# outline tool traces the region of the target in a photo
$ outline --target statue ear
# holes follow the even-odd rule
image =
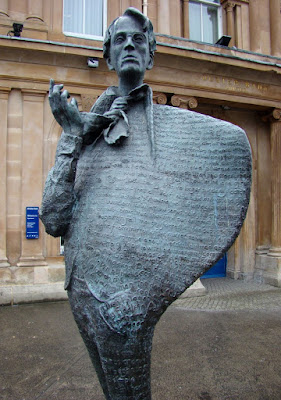
[[[149,59],[148,65],[146,69],[148,70],[152,69],[154,62],[154,57],[153,53],[151,53]]]
[[[114,68],[109,57],[108,59],[107,57],[106,62],[109,69],[110,70],[114,70]]]

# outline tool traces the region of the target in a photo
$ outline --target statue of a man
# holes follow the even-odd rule
[[[151,21],[137,10],[130,8],[108,28],[104,44],[104,56],[110,69],[116,70],[119,81],[118,87],[110,87],[100,96],[90,113],[80,113],[74,99],[68,102],[69,93],[51,81],[49,98],[53,114],[64,130],[58,144],[55,164],[47,178],[40,215],[48,233],[54,236],[65,236],[66,287],[74,316],[95,368],[106,398],[112,400],[150,400],[150,356],[154,327],[166,308],[189,286],[221,257],[237,237],[246,213],[249,198],[251,177],[251,157],[249,145],[244,132],[236,126],[196,113],[167,106],[153,105],[151,88],[143,83],[145,70],[152,68],[156,42]]]

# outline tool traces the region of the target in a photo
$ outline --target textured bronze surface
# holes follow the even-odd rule
[[[116,28],[118,35],[113,36],[115,48],[124,39],[124,58],[116,51],[113,58],[120,79],[119,88],[109,88],[97,101],[90,113],[79,113],[75,102],[66,103],[68,92],[61,93],[62,86],[51,82],[50,101],[55,117],[64,129],[58,145],[55,165],[48,175],[41,210],[41,217],[49,234],[65,237],[66,286],[74,316],[86,345],[107,399],[114,400],[150,400],[150,355],[154,328],[161,315],[174,300],[225,253],[237,237],[245,217],[249,200],[251,180],[251,151],[245,133],[237,126],[200,114],[163,105],[153,105],[151,88],[142,84],[144,70],[138,66],[150,65],[147,34],[138,36],[134,29],[140,29],[139,19],[129,20],[125,17]],[[130,74],[131,81],[121,81]],[[146,41],[146,54],[144,50],[144,36]],[[138,12],[131,11],[142,19]]]

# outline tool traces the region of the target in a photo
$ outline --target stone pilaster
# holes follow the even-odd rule
[[[281,7],[280,0],[270,0],[269,4],[270,10],[270,25],[271,47],[271,53],[272,55],[280,57],[281,55]]]
[[[257,248],[256,255],[256,268],[255,275],[256,279],[272,285],[281,287],[281,109],[274,109],[271,114],[263,117],[263,122],[270,122],[270,130],[271,176],[271,228],[270,249],[266,246]]]
[[[147,16],[149,17],[152,22],[154,29],[155,32],[158,32],[158,27],[157,10],[157,0],[147,0]]]
[[[235,18],[234,27],[235,45],[236,47],[241,49],[242,47],[243,49],[242,30],[242,20],[241,5],[236,5],[235,10]]]
[[[26,19],[28,20],[31,19],[35,19],[35,20],[43,22],[43,0],[27,0],[28,9],[27,12],[28,14]]]
[[[183,0],[183,37],[188,38],[189,38],[189,0]]]
[[[271,167],[270,134],[270,129],[268,119],[261,118],[257,123],[257,195],[257,222],[258,220],[257,229],[257,242],[256,255],[266,255],[268,252],[271,245],[271,229],[272,209],[271,186]]]
[[[249,4],[249,0],[221,0],[221,4],[225,11],[226,21],[226,30],[227,34],[233,38],[230,42],[230,46],[235,46],[239,48],[243,48],[243,49],[247,47],[247,40],[245,29],[245,11]],[[243,17],[243,12],[244,14],[244,20]],[[242,13],[242,9],[244,10]]]
[[[22,215],[21,234],[21,255],[18,266],[23,267],[27,267],[47,265],[43,256],[42,227],[40,223],[40,230],[39,239],[26,239],[25,224],[25,212],[27,206],[39,207],[41,203],[43,182],[43,162],[42,158],[43,140],[44,100],[46,92],[30,91],[23,91],[23,129],[22,152],[22,192],[21,211]]]
[[[169,0],[158,0],[158,13],[157,17],[158,23],[158,32],[162,34],[170,34],[170,13]]]
[[[7,126],[8,104],[9,89],[0,89],[0,122],[1,120],[0,129],[0,139],[2,148],[0,160],[0,202],[1,206],[0,209],[0,233],[1,231],[0,240],[0,267],[8,267],[9,265],[6,252],[7,221],[7,132],[8,134]]]
[[[260,53],[262,52],[261,47],[261,38],[260,19],[259,6],[258,1],[253,1],[253,0],[249,2],[249,12],[250,34],[250,49],[251,51]]]
[[[273,257],[281,257],[281,110],[276,109],[272,112],[271,121],[271,131],[270,135],[271,141],[271,151],[272,173],[272,228],[271,243],[271,247],[268,254]]]
[[[235,3],[231,1],[227,1],[224,5],[225,10],[226,12],[227,30],[227,35],[231,36],[232,38],[230,42],[230,46],[234,45],[235,41],[234,19],[234,11]]]
[[[9,262],[12,266],[16,265],[20,256],[21,238],[21,181],[22,149],[22,95],[20,90],[16,89],[12,89],[9,97],[8,106],[8,126],[7,149],[7,255]]]
[[[8,0],[0,0],[0,16],[9,17],[8,10],[9,6],[8,8]]]

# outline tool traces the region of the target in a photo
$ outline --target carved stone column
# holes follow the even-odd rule
[[[41,231],[38,239],[26,239],[25,234],[25,211],[27,206],[40,206],[42,197],[43,179],[43,164],[42,160],[43,140],[43,115],[45,92],[31,91],[23,91],[23,131],[22,154],[22,199],[21,206],[22,216],[21,239],[21,255],[18,266],[25,267],[47,265],[43,256],[43,243]]]
[[[274,257],[281,257],[281,109],[276,109],[272,112],[271,121],[271,151],[272,173],[272,225],[271,246],[268,255]]]
[[[0,131],[1,145],[2,147],[0,161],[0,205],[1,203],[0,212],[0,233],[1,231],[0,240],[0,267],[8,267],[9,265],[6,253],[6,246],[7,224],[7,132],[7,125],[8,103],[9,89],[0,89]]]
[[[230,45],[234,45],[235,41],[235,37],[234,39],[235,34],[234,25],[234,11],[235,3],[230,1],[227,1],[224,5],[226,13],[227,27],[227,35],[231,36],[232,38],[230,42]]]
[[[241,9],[241,5],[236,5],[235,10],[235,19],[234,23],[235,39],[235,43],[232,42],[232,45],[235,44],[235,46],[241,49],[242,47],[243,49],[242,30],[242,20]]]
[[[185,109],[194,109],[198,106],[198,102],[196,98],[194,97],[190,97],[182,95],[173,95],[171,99],[171,103],[173,106]]]
[[[280,0],[270,0],[269,4],[270,6],[270,23],[271,45],[271,54],[275,56],[281,56],[281,25],[280,21],[281,17],[280,15],[281,11],[280,9],[281,7]]]
[[[8,10],[8,0],[0,0],[0,16],[2,16],[9,17]]]

